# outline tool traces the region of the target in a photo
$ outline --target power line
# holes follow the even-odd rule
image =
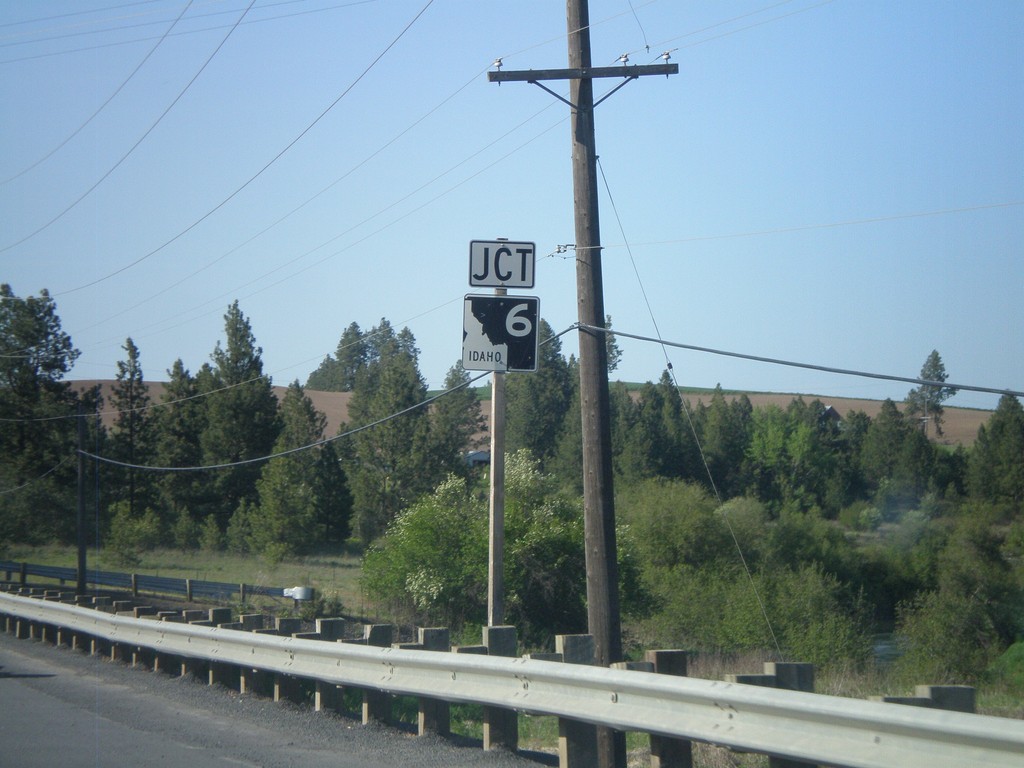
[[[0,184],[7,184],[34,169],[55,154],[67,144],[97,117],[106,107],[124,88],[134,77],[161,45],[192,5],[193,0],[189,0],[181,12],[128,76],[96,110],[68,136],[50,151],[18,173],[3,180]]]
[[[597,165],[617,223],[626,245],[627,251],[654,327],[671,377],[683,412],[686,417],[702,463],[715,497],[721,506],[723,501],[690,412],[689,404],[682,396],[672,363],[667,352],[655,315],[630,247],[602,165],[598,156]],[[739,540],[727,515],[722,515],[731,536],[743,569],[777,652],[781,655],[782,651],[766,607],[748,564]]]
[[[38,59],[147,42],[158,38],[151,36],[98,44],[63,50],[24,56],[17,58],[0,60],[0,65],[16,63]],[[0,49],[80,36],[102,34],[160,24],[164,21],[154,21],[130,24],[102,29],[85,31],[50,37],[9,43],[0,43]],[[352,0],[354,1],[324,7],[255,19],[246,18],[242,26],[280,20],[329,11],[376,2],[378,0]],[[232,25],[217,25],[172,33],[171,38],[225,29]],[[261,5],[258,10],[262,10],[281,5],[291,5],[308,0],[288,0],[283,2]],[[217,11],[217,12],[193,15],[193,20],[228,14],[235,11]],[[104,19],[88,23],[95,24],[110,20]],[[16,25],[30,22],[15,22]]]
[[[800,368],[844,375],[902,382],[931,387],[939,387],[1017,397],[1024,397],[1024,391],[939,381],[839,368],[728,351],[670,341],[598,327],[586,325],[586,329],[597,332],[612,333],[616,335],[641,341],[651,342],[688,350],[766,363]]]
[[[8,251],[22,244],[47,229],[79,204],[107,179],[143,142],[174,107],[199,77],[225,44],[249,9],[255,4],[256,0],[250,0],[249,5],[192,78],[153,123],[119,160],[90,187],[62,211],[34,231],[14,242],[0,249],[0,253]],[[88,287],[107,278],[101,278],[79,288]],[[64,292],[69,293],[80,288]],[[126,267],[112,274],[123,271]]]
[[[256,240],[327,192],[385,150],[464,90],[480,75],[480,72],[390,140],[359,162],[318,192],[243,242],[189,274],[166,286],[132,306],[122,310],[80,330],[88,331],[142,306],[207,270]],[[200,305],[207,306],[258,282],[298,262],[375,219],[456,170],[501,141],[548,109],[549,105],[505,133],[397,200],[312,248]],[[367,236],[292,274],[260,290],[265,290],[321,264],[392,226],[424,206],[420,206]],[[434,202],[481,173],[481,171],[431,199],[430,203]],[[504,156],[495,162],[499,162],[539,137],[535,137]],[[180,310],[175,315],[175,321],[183,314]],[[496,163],[492,163],[482,170],[490,169]],[[551,131],[550,126],[539,135]]]
[[[258,463],[312,449],[363,432],[424,407],[448,395],[466,388],[477,381],[489,375],[490,371],[485,371],[456,386],[425,399],[413,405],[369,423],[329,438],[325,438],[312,443],[265,456],[234,462],[196,467],[156,467],[126,463],[84,451],[80,451],[85,456],[104,463],[134,469],[169,472],[181,472],[217,470]],[[577,328],[577,323],[560,332],[553,334],[542,342],[541,345],[550,343]]]
[[[101,8],[75,11],[58,14],[51,16],[40,17],[11,22],[7,22],[0,24],[0,28],[7,28],[32,24],[55,21],[62,19],[105,12],[106,11],[119,10],[140,5],[150,5],[158,0],[140,0],[137,2],[133,2]]]
[[[386,47],[356,78],[341,94],[289,143],[258,171],[217,205],[187,227],[161,245],[130,263],[104,276],[90,282],[54,295],[66,295],[92,286],[104,281],[133,267],[169,246],[208,218],[233,199],[274,164],[297,143],[339,103],[376,65],[404,36],[433,3],[435,0],[429,0],[426,4]]]
[[[108,464],[133,469],[166,472],[184,472],[218,470],[259,463],[313,449],[362,432],[424,407],[446,395],[464,388],[487,375],[486,371],[458,386],[375,421],[329,438],[324,438],[309,444],[268,455],[239,461],[194,467],[158,467],[132,464],[118,461],[84,451],[80,452],[87,457]]]
[[[21,490],[41,480],[59,469],[59,468],[73,459],[74,455],[65,458],[57,464],[39,476],[20,485],[15,487],[0,490],[0,495],[4,495]]]

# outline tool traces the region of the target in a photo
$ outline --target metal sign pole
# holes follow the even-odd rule
[[[489,542],[488,577],[488,627],[502,626],[504,622],[504,513],[505,485],[505,372],[493,371],[492,378],[490,448]],[[508,292],[503,288],[495,288],[495,295],[504,296]]]

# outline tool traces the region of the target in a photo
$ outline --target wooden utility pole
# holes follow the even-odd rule
[[[612,476],[609,399],[607,369],[607,350],[604,334],[582,329],[579,334],[580,396],[582,419],[582,446],[589,633],[594,636],[596,661],[601,667],[621,660],[621,634],[617,570],[617,555]],[[604,327],[606,320],[603,299],[602,260],[598,209],[597,160],[594,115],[593,78],[582,77],[570,79],[570,101],[577,106],[572,113],[571,150],[574,196],[578,318],[582,326]],[[588,7],[586,0],[568,0],[567,7],[569,67],[583,69],[591,67]]]
[[[522,81],[533,83],[568,104],[572,110],[571,136],[574,197],[578,316],[581,327],[579,338],[580,386],[588,614],[588,630],[595,642],[595,662],[603,667],[622,659],[611,449],[606,335],[588,330],[585,326],[604,327],[606,321],[603,300],[594,107],[620,87],[642,75],[678,73],[676,64],[592,68],[587,0],[567,0],[568,69],[488,73],[491,82]],[[625,764],[624,739],[607,729],[599,729],[599,764],[605,768]],[[594,78],[625,77],[619,86],[595,104],[593,89]],[[570,97],[568,101],[541,84],[542,80],[570,80]]]

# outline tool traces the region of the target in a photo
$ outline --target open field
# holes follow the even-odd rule
[[[363,616],[373,613],[366,601],[360,586],[361,555],[347,551],[343,552],[315,554],[270,565],[261,557],[223,552],[165,550],[159,549],[142,553],[140,563],[135,566],[124,566],[103,550],[90,549],[87,554],[87,568],[107,571],[132,572],[156,576],[277,587],[312,586],[319,596],[329,601],[340,600],[345,614]],[[77,554],[72,546],[52,546],[34,547],[11,545],[0,554],[7,559],[63,567],[75,567]],[[286,606],[292,602],[278,598],[261,598],[271,602],[276,601]]]
[[[880,411],[883,401],[861,399],[835,398],[825,395],[777,393],[747,393],[748,397],[755,408],[776,405],[784,409],[795,397],[802,397],[808,403],[816,399],[827,405],[832,405],[844,418],[850,411],[862,411],[872,418]],[[972,445],[977,435],[978,428],[988,420],[993,411],[977,409],[946,407],[944,413],[943,436],[936,441],[945,445]],[[348,403],[352,393],[345,392],[327,392],[307,390],[307,394],[317,409],[326,415],[327,420],[326,435],[335,435],[348,416]],[[686,391],[685,396],[692,407],[700,401],[709,404],[713,393],[709,390],[698,392]],[[105,400],[109,402],[109,389],[113,381],[75,381],[75,387],[84,389],[99,384],[104,394]],[[160,382],[150,382],[149,386],[152,403],[161,403],[164,387]],[[490,410],[490,399],[481,399],[481,408],[485,417],[489,422]],[[110,426],[114,418],[113,413],[103,413],[104,423]],[[274,387],[278,397],[282,397],[286,387]],[[728,400],[737,397],[737,393],[730,392],[725,395]],[[481,392],[485,398],[489,393],[485,387]]]

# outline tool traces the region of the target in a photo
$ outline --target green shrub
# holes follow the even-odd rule
[[[975,682],[1002,651],[997,632],[982,602],[969,595],[954,594],[946,589],[920,594],[916,599],[900,606],[897,635],[901,654],[896,662],[898,674],[906,682],[912,684],[969,684]]]
[[[140,515],[133,516],[127,501],[111,504],[112,517],[106,546],[113,554],[116,561],[125,566],[134,566],[140,562],[140,554],[153,549],[161,543],[161,528],[159,518],[153,510],[147,509]]]

